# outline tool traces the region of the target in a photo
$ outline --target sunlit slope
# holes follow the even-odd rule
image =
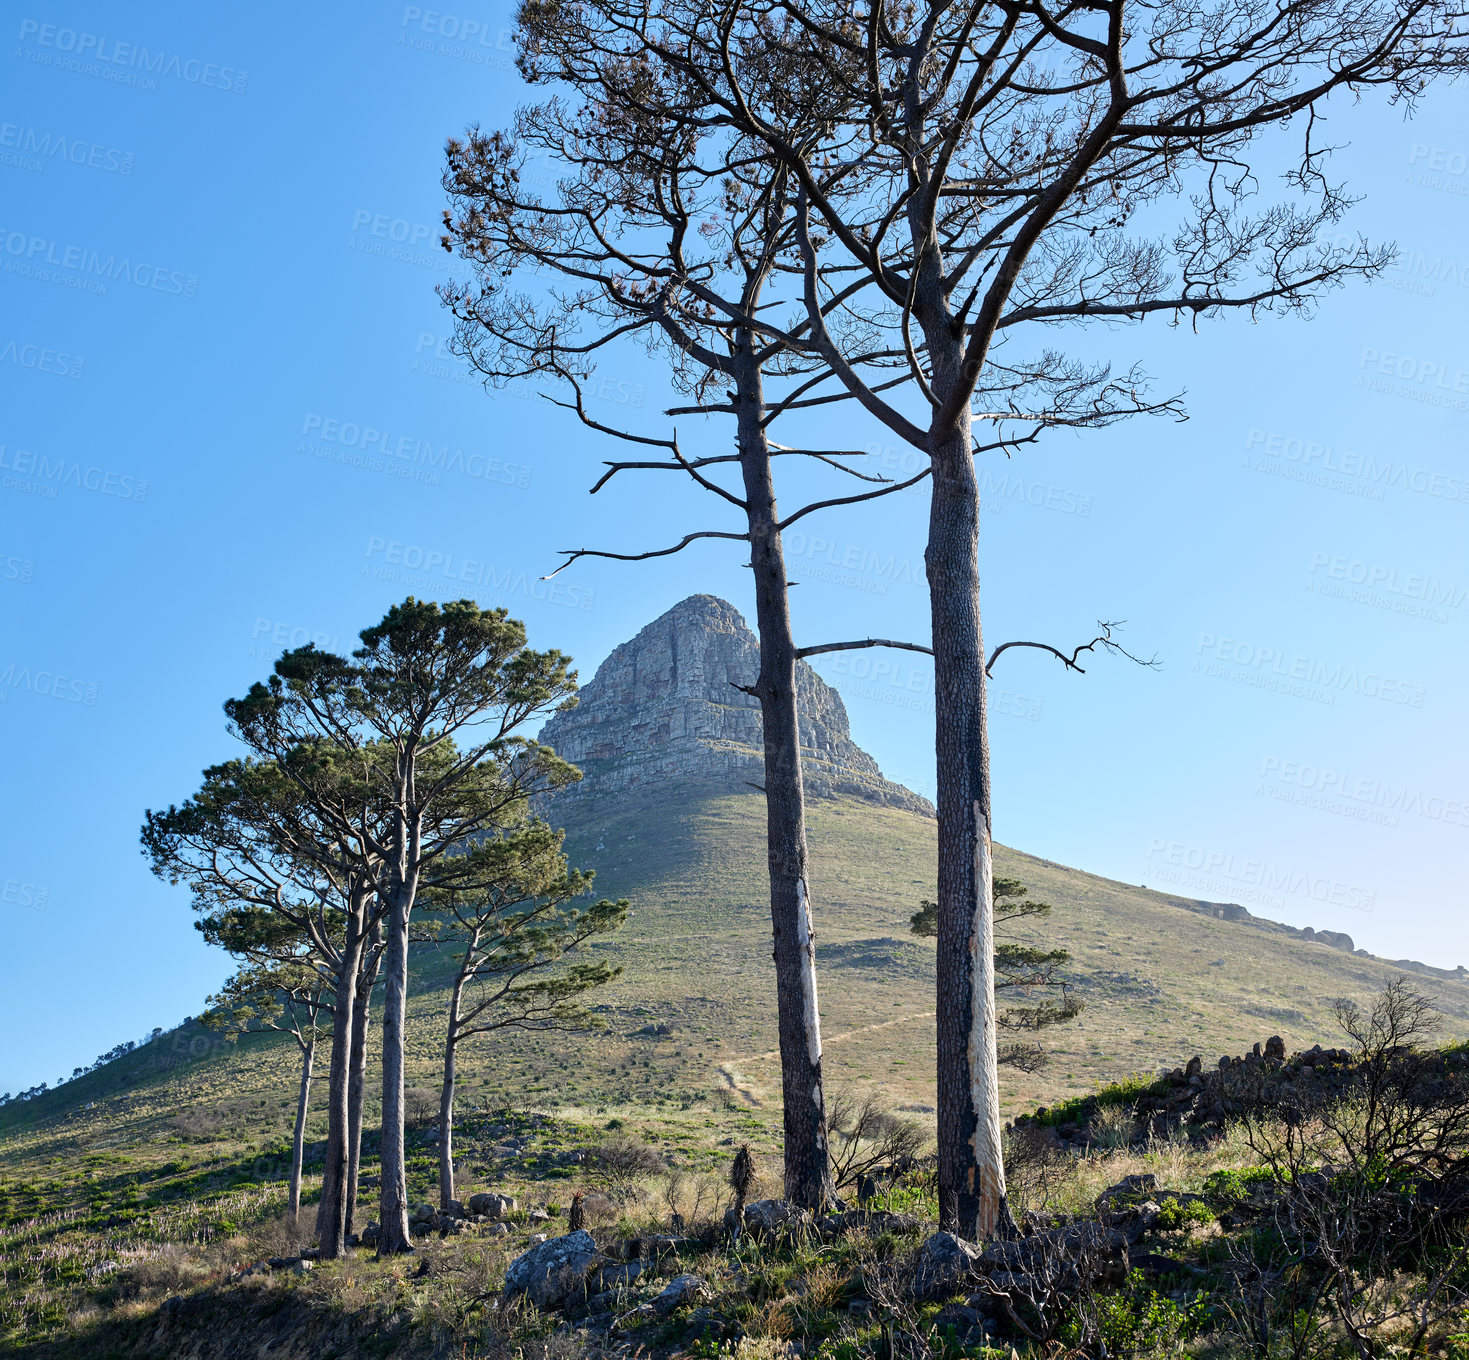
[[[578,1035],[501,1034],[482,1041],[460,1063],[467,1097],[505,1103],[661,1113],[712,1133],[770,1118],[779,1088],[764,858],[764,801],[758,794],[714,794],[685,786],[580,812],[567,829],[572,862],[597,869],[599,893],[632,898],[636,914],[621,935],[599,947],[625,971],[600,997],[605,1031]],[[1046,1036],[1056,1060],[1040,1075],[1006,1074],[1005,1095],[1011,1109],[1093,1089],[1100,1081],[1203,1054],[1207,1063],[1280,1032],[1292,1047],[1334,1042],[1330,1004],[1340,994],[1365,998],[1398,973],[1391,965],[1299,939],[1282,928],[1213,919],[1180,899],[1100,878],[999,847],[996,868],[1055,906],[1042,938],[1073,952],[1069,975],[1088,1004],[1083,1018]],[[823,1025],[830,1078],[886,1088],[897,1105],[932,1105],[933,944],[908,935],[908,919],[922,898],[934,896],[934,822],[912,813],[857,803],[816,801],[809,812]],[[0,1138],[23,1129],[53,1151],[157,1139],[191,1123],[243,1137],[285,1130],[294,1092],[295,1046],[270,1035],[225,1045],[194,1027],[174,1034],[36,1101],[0,1111]],[[433,1083],[440,1055],[439,1019],[447,961],[426,949],[416,955],[410,1031],[409,1080]],[[1446,1013],[1448,1034],[1469,1034],[1469,987],[1452,979],[1423,979]]]

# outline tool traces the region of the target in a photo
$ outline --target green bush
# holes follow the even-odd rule
[[[1115,1293],[1101,1296],[1096,1300],[1096,1325],[1106,1354],[1116,1356],[1132,1355],[1173,1348],[1203,1331],[1212,1321],[1212,1310],[1201,1296],[1181,1304],[1149,1287],[1140,1271],[1133,1271],[1125,1288]],[[1084,1340],[1080,1319],[1072,1319],[1063,1330],[1062,1339],[1073,1346]]]
[[[1187,1202],[1170,1197],[1162,1204],[1156,1226],[1163,1231],[1175,1231],[1215,1222],[1215,1214],[1208,1204],[1196,1200]]]
[[[1216,1207],[1221,1209],[1229,1207],[1246,1199],[1254,1189],[1274,1182],[1274,1174],[1268,1167],[1257,1166],[1249,1168],[1215,1171],[1204,1180],[1203,1192]]]

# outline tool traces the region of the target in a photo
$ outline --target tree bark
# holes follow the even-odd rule
[[[391,895],[385,934],[385,993],[383,1013],[380,1220],[378,1255],[383,1256],[414,1251],[409,1233],[405,1159],[404,1056],[407,984],[408,931],[411,892],[404,883],[397,884]]]
[[[344,1222],[346,1235],[353,1233],[358,1190],[366,1080],[366,1045],[370,1022],[371,996],[380,970],[381,954],[377,947],[381,938],[381,928],[375,925],[369,937],[366,956],[369,960],[359,979],[353,1011],[350,1066],[348,1078],[348,1152]]]
[[[735,354],[738,437],[748,519],[760,650],[760,671],[755,688],[762,710],[769,873],[783,1095],[785,1199],[820,1212],[836,1198],[829,1160],[806,833],[796,683],[796,648],[790,616],[788,586],[766,433],[761,375],[747,337]]]
[[[298,1097],[298,1103],[293,1140],[292,1165],[288,1196],[288,1212],[293,1225],[299,1221],[300,1200],[304,1159],[304,1142],[317,1038],[314,1030],[302,1049],[302,1067]]]
[[[455,1191],[453,1163],[453,1128],[456,1073],[461,1001],[465,979],[462,971],[456,978],[451,994],[447,1021],[439,1115],[439,1164],[440,1208],[447,1213]]]
[[[941,1227],[971,1241],[1011,1233],[1015,1229],[1007,1206],[1000,1118],[993,940],[992,798],[987,727],[985,656],[981,626],[978,534],[980,501],[967,400],[954,423],[941,427],[937,410],[930,428],[932,495],[926,560],[934,657],[938,842],[937,1051],[938,1196]],[[937,283],[941,262],[933,249],[920,272],[915,310],[929,347],[934,395],[942,402],[960,383],[964,337],[956,335]]]
[[[345,1252],[345,1237],[350,1230],[346,1215],[347,1150],[350,1115],[349,1097],[352,1020],[363,947],[360,910],[366,903],[365,895],[350,913],[338,963],[333,1005],[333,1033],[328,1085],[328,1128],[321,1197],[316,1218],[316,1235],[322,1259],[337,1259]]]

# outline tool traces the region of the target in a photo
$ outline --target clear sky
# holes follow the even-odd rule
[[[686,594],[708,590],[751,610],[737,546],[712,543],[658,564],[584,563],[543,584],[560,547],[657,547],[691,527],[735,527],[722,507],[659,476],[584,495],[609,448],[531,393],[485,394],[442,349],[439,169],[443,139],[472,122],[501,125],[527,94],[512,66],[506,5],[469,0],[457,12],[405,6],[12,6],[0,88],[0,902],[0,1093],[55,1079],[117,1042],[194,1013],[228,966],[197,941],[185,892],[152,880],[136,845],[142,811],[191,794],[201,768],[231,752],[220,704],[265,674],[283,646],[312,638],[339,649],[404,594],[503,603],[590,673],[611,648]],[[987,638],[1082,642],[1100,618],[1126,619],[1125,643],[1163,663],[1156,673],[1104,658],[1079,677],[1034,653],[1010,652],[998,666],[992,701],[997,836],[1009,845],[1119,879],[1246,905],[1263,916],[1347,932],[1376,954],[1469,964],[1463,869],[1469,826],[1464,680],[1469,619],[1469,345],[1463,322],[1469,297],[1469,101],[1462,90],[1433,93],[1412,121],[1370,98],[1331,119],[1339,176],[1364,197],[1351,226],[1401,245],[1400,267],[1378,285],[1331,295],[1315,319],[1116,330],[1100,341],[1120,366],[1141,360],[1164,390],[1187,390],[1191,420],[1067,436],[984,466],[983,579]],[[874,634],[926,639],[922,494],[803,522],[789,544],[801,642]],[[915,654],[847,654],[817,667],[847,698],[854,734],[892,777],[933,794],[931,668]],[[663,434],[664,381],[636,352],[607,363],[597,398],[606,415]],[[369,431],[463,451],[463,470],[412,482],[363,447]],[[892,442],[854,410],[828,417],[836,441],[881,448]],[[725,448],[727,429],[681,429],[684,447]]]

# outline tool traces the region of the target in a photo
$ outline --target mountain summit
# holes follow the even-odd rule
[[[762,783],[764,766],[761,716],[757,699],[736,687],[754,685],[759,669],[759,641],[731,603],[702,593],[683,600],[614,650],[582,689],[578,706],[549,720],[539,738],[584,771],[583,781],[556,796],[578,800],[637,788],[661,788],[678,781],[742,793]],[[841,697],[802,660],[796,667],[804,778],[808,798],[851,798],[934,816],[932,805],[917,793],[884,778],[876,762],[851,740],[847,713]]]

